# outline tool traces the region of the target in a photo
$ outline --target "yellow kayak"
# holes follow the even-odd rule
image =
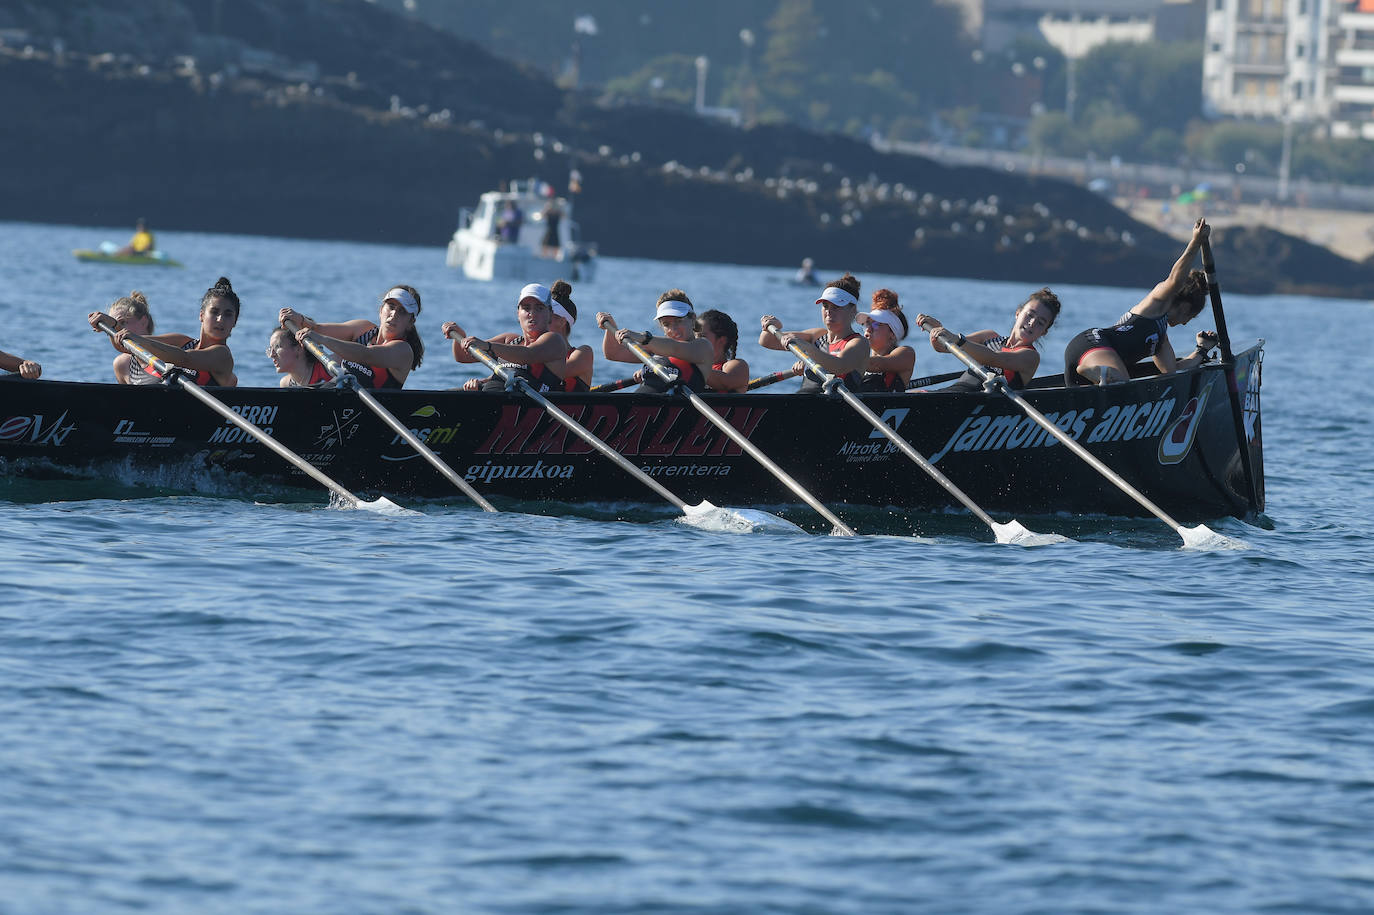
[[[157,251],[147,254],[135,254],[123,255],[88,249],[74,249],[73,254],[79,261],[133,265],[152,265],[174,267],[182,267],[181,263]]]

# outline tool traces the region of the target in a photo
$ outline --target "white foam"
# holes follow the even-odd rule
[[[689,505],[679,521],[702,530],[729,533],[805,533],[800,527],[782,518],[763,511],[747,509],[722,509],[705,500],[697,505]]]
[[[1071,542],[1070,538],[1057,534],[1048,533],[1044,534],[1032,532],[1015,520],[1004,523],[993,523],[992,527],[995,534],[997,543],[1024,546],[1039,546],[1057,543]]]
[[[1200,524],[1192,528],[1180,526],[1177,530],[1184,542],[1184,549],[1195,549],[1211,551],[1222,550],[1243,550],[1251,548],[1244,542],[1213,531],[1205,525]]]

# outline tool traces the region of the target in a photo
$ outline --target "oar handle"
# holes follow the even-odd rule
[[[670,369],[653,361],[652,356],[645,351],[641,345],[627,338],[620,342],[631,352],[666,385],[671,387],[677,385],[680,380],[680,375],[674,369]],[[602,328],[613,332],[619,330],[614,320],[608,317],[601,324]]]
[[[800,360],[827,385],[841,385],[836,376],[827,371],[817,363],[813,357],[806,353],[795,343],[788,344],[784,340],[783,332],[774,324],[769,324],[766,329],[781,343]]]
[[[992,391],[1005,388],[1005,379],[1001,376],[991,372],[984,366],[972,358],[956,340],[944,339],[943,341],[947,349],[953,354],[972,372],[983,381],[985,388]],[[929,331],[931,322],[928,320],[919,324],[922,329]],[[946,330],[941,325],[940,330]]]
[[[172,369],[169,365],[153,356],[149,351],[133,341],[126,338],[122,344],[128,352],[146,366],[150,366],[160,375],[164,376]],[[114,341],[117,332],[103,321],[98,321],[96,325]]]
[[[341,364],[327,353],[319,344],[307,337],[305,340],[301,341],[307,350],[324,366],[326,370],[336,381],[342,378],[346,374]],[[282,322],[284,327],[295,336],[300,328],[293,320],[289,319]]]

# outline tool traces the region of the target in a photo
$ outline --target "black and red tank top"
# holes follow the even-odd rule
[[[675,368],[679,375],[678,385],[684,386],[697,394],[706,391],[706,381],[704,373],[699,366],[677,357],[667,357],[656,355],[651,360],[661,366]],[[644,379],[637,391],[641,393],[669,393],[669,388],[656,373],[646,367],[644,371]]]
[[[552,370],[546,362],[530,365],[501,360],[497,363],[525,381],[538,392],[543,393],[553,391],[574,390],[565,387],[565,380]],[[506,380],[497,373],[481,381],[481,390],[487,392],[500,392],[506,389]],[[508,345],[526,346],[524,336],[520,335],[511,340]]]
[[[827,352],[833,355],[838,354],[850,340],[860,336],[856,333],[852,333],[842,338],[833,339],[827,334],[815,341],[817,346],[825,348]],[[823,380],[808,368],[804,373],[799,393],[821,393]],[[840,380],[852,391],[860,390],[862,382],[862,373],[854,371],[843,375]]]
[[[386,367],[341,359],[340,363],[346,373],[352,375],[364,387],[372,389],[400,389],[403,385]],[[371,346],[379,334],[379,329],[375,327],[352,341],[365,346]]]

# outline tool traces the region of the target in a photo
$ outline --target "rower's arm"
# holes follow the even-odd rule
[[[629,363],[639,363],[638,358],[616,338],[615,330],[609,327],[604,331],[603,340],[603,354],[608,360]]]
[[[594,368],[594,356],[590,346],[581,345],[567,355],[564,372],[562,377],[566,378],[575,377],[580,378],[590,385]]]
[[[712,368],[706,370],[706,384],[711,390],[719,392],[733,392],[742,393],[747,391],[749,380],[749,366],[744,360],[732,359],[726,361],[719,370]]]
[[[329,336],[317,330],[311,330],[307,338],[327,348],[343,359],[362,364],[386,368],[389,372],[403,376],[412,369],[414,354],[409,343],[402,339],[394,340],[378,345],[367,345]]]
[[[1038,367],[1040,360],[1040,353],[1032,347],[1012,350],[992,350],[980,341],[976,342],[970,337],[964,347],[965,352],[976,361],[985,366],[1009,370],[1028,378],[1033,377]]]
[[[311,330],[326,337],[345,340],[353,340],[373,330],[377,325],[372,321],[365,319],[356,319],[350,321],[338,323],[318,323],[312,322],[305,325]]]
[[[1179,360],[1166,334],[1161,340],[1152,360],[1161,374],[1168,374],[1180,369]]]
[[[714,353],[711,343],[704,338],[699,337],[689,341],[680,341],[661,336],[652,336],[648,343],[642,346],[649,354],[673,358],[677,358],[695,364],[708,366],[713,363]]]
[[[490,352],[499,359],[524,365],[559,362],[567,349],[567,341],[562,335],[551,331],[547,331],[531,345],[522,345],[492,341]]]
[[[871,372],[895,372],[908,377],[914,368],[915,352],[911,347],[903,345],[896,347],[887,355],[870,354],[867,370]]]

